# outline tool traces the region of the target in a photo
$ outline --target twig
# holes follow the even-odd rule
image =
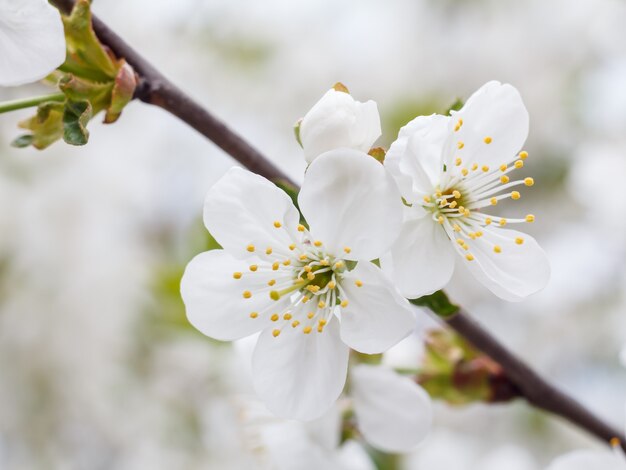
[[[188,124],[212,141],[248,169],[271,180],[286,182],[292,186],[297,187],[286,175],[262,154],[167,79],[138,53],[101,21],[94,17],[93,21],[94,29],[100,40],[118,56],[126,59],[140,77],[140,83],[136,94],[136,98],[164,109]],[[525,364],[465,313],[462,311],[445,319],[446,323],[501,366],[512,385],[528,402],[536,407],[558,415],[608,443],[614,438],[619,438],[626,451],[626,441],[622,433],[606,423],[573,399],[549,383]],[[69,12],[74,2],[70,0],[52,0],[62,11]]]

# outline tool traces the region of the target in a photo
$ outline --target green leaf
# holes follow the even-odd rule
[[[31,135],[19,137],[21,143],[26,142],[26,137],[30,138],[31,143],[35,148],[40,149],[46,148],[53,143],[63,137],[64,129],[62,120],[64,107],[64,103],[56,102],[48,102],[40,105],[37,110],[36,115],[19,123],[19,127],[31,131]]]
[[[446,294],[441,289],[432,294],[415,299],[408,299],[412,304],[429,308],[431,310],[438,315],[444,318],[449,317],[457,313],[460,309],[460,307],[450,302],[450,301]]]
[[[24,148],[29,146],[33,144],[34,139],[35,138],[31,135],[26,134],[18,137],[11,142],[11,145],[18,148]]]
[[[64,141],[71,145],[84,145],[88,142],[89,134],[86,125],[92,117],[92,109],[91,104],[87,101],[78,101],[76,102],[67,100],[63,115]]]

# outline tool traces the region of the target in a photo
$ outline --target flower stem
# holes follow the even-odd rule
[[[58,93],[23,99],[4,102],[0,104],[0,114],[13,111],[32,107],[37,106],[42,103],[49,102],[61,102],[65,100],[65,95],[60,92]]]

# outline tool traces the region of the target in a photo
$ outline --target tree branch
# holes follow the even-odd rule
[[[100,40],[119,57],[123,57],[134,69],[141,79],[135,97],[145,102],[158,106],[182,120],[212,141],[248,169],[269,179],[277,182],[282,181],[296,187],[292,180],[262,154],[167,79],[138,53],[101,21],[94,16],[93,23],[94,29]],[[534,406],[562,417],[608,443],[613,438],[619,438],[626,451],[626,441],[622,433],[602,420],[573,399],[549,383],[506,348],[463,311],[444,319],[447,324],[499,364],[512,384],[512,388]],[[53,4],[66,13],[70,11],[73,5],[73,0],[52,0]]]

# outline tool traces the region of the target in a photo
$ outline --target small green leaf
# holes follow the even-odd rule
[[[446,294],[441,289],[432,294],[415,299],[408,299],[412,304],[429,308],[438,315],[445,318],[454,315],[459,311],[460,307],[450,302]]]
[[[33,135],[26,134],[18,137],[12,141],[11,145],[18,148],[24,148],[29,146],[33,144],[34,139]]]
[[[87,101],[81,101],[75,102],[67,100],[63,115],[64,139],[66,143],[73,145],[85,145],[88,141],[90,132],[86,129],[86,125],[92,117],[92,109],[91,104]]]

